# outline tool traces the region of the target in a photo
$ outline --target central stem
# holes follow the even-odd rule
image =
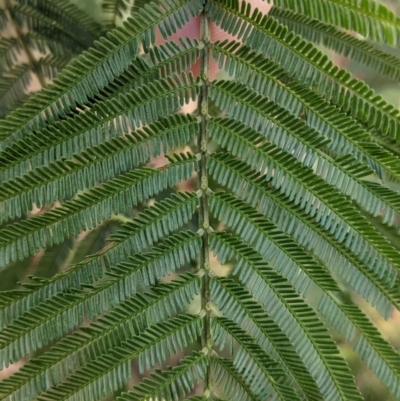
[[[200,269],[204,269],[205,273],[202,278],[201,303],[202,310],[206,312],[203,319],[202,345],[211,351],[212,345],[211,327],[210,286],[209,242],[209,215],[208,194],[207,151],[208,137],[207,126],[209,117],[208,110],[209,86],[210,50],[210,42],[211,36],[209,20],[205,10],[202,11],[201,18],[201,41],[204,46],[201,51],[200,60],[200,77],[202,81],[198,102],[198,112],[201,120],[200,122],[198,138],[198,148],[200,156],[198,178],[198,187],[202,192],[199,208],[199,228],[204,230],[200,255]],[[209,363],[204,384],[204,390],[212,391],[212,382],[211,367]]]

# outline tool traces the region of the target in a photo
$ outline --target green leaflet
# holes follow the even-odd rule
[[[295,0],[278,0],[273,3],[291,10],[295,12],[346,29],[355,31],[377,42],[385,42],[395,46],[398,42],[400,30],[400,18],[383,5],[371,0],[325,0],[321,1],[315,0],[305,0],[300,2]]]
[[[276,361],[271,358],[263,349],[260,345],[254,343],[254,339],[250,336],[235,323],[223,317],[213,318],[212,325],[213,333],[216,345],[220,345],[220,350],[222,350],[229,337],[236,340],[240,347],[234,358],[233,363],[238,372],[242,374],[254,394],[260,397],[268,397],[272,395],[272,399],[291,400],[300,400],[299,396],[290,385],[283,370]],[[264,382],[267,378],[267,383]]]
[[[203,352],[193,352],[180,361],[179,365],[175,366],[163,371],[159,370],[152,374],[150,378],[145,379],[137,386],[132,390],[117,397],[117,401],[147,401],[153,397],[158,397],[167,401],[175,401],[179,396],[183,396],[189,392],[200,379],[204,378],[207,365],[207,355]]]
[[[308,254],[294,241],[283,233],[272,223],[250,206],[244,202],[226,193],[217,193],[210,196],[210,209],[213,214],[228,227],[233,229],[242,239],[252,244],[255,249],[274,267],[277,272],[287,279],[297,291],[305,296],[308,294],[311,284],[314,283],[324,291],[338,291],[339,289],[336,283],[332,278],[327,270]],[[211,245],[215,237],[211,236]],[[225,259],[221,254],[220,258]]]
[[[158,119],[175,112],[196,95],[198,85],[191,74],[187,77],[184,73],[181,78],[176,75],[138,89],[127,94],[98,103],[91,109],[74,117],[55,124],[39,133],[30,135],[0,153],[0,170],[3,180],[23,175],[32,167],[47,165],[52,162],[57,160],[57,155],[61,154],[68,159],[85,149],[100,145],[104,142],[134,131],[138,126],[153,123]]]
[[[137,55],[140,39],[147,49],[154,41],[154,26],[158,23],[164,36],[174,32],[192,17],[198,14],[202,7],[202,0],[168,0],[168,2],[164,0],[158,5],[152,5],[148,8],[139,12],[135,19],[130,19],[121,27],[107,33],[107,35],[96,42],[95,46],[80,56],[58,77],[57,81],[32,98],[23,109],[10,114],[5,121],[0,123],[2,143],[3,147],[10,143],[10,138],[19,139],[23,137],[32,129],[37,130],[45,126],[47,118],[50,122],[56,121],[60,116],[64,117],[69,110],[85,103],[117,76],[123,72]],[[185,12],[178,12],[184,7]]]
[[[281,328],[289,338],[315,380],[325,398],[329,395],[334,400],[362,400],[361,395],[352,380],[350,372],[346,364],[338,358],[339,353],[335,344],[313,310],[299,298],[288,282],[273,270],[255,250],[232,235],[225,233],[214,234],[218,239],[211,248],[222,264],[233,257],[237,259],[234,275],[238,275],[239,281],[247,287],[257,301],[261,303],[267,312]],[[315,327],[319,327],[318,332]]]
[[[63,382],[36,398],[41,401],[50,399],[78,401],[84,399],[99,399],[106,396],[119,389],[129,380],[131,373],[131,359],[138,357],[144,358],[145,363],[148,368],[165,360],[196,340],[200,333],[201,327],[201,320],[198,316],[180,315],[168,321],[160,323],[151,327],[143,333],[124,342],[122,346],[111,350],[107,355],[98,358],[90,364],[80,369],[74,374],[69,377],[68,381]],[[196,362],[202,361],[204,357],[197,356]],[[186,365],[182,364],[178,368],[182,368]],[[108,383],[105,387],[102,383]]]
[[[102,31],[101,25],[97,23],[88,15],[82,12],[76,5],[59,0],[18,0],[19,6],[25,6],[25,9],[31,12],[37,12],[40,16],[40,20],[43,21],[43,19],[48,18],[52,21],[50,25],[54,26],[59,25],[63,31],[69,34],[73,34],[82,41],[85,41],[85,46],[90,46]]]
[[[26,95],[26,90],[32,82],[33,73],[29,64],[24,63],[22,64],[17,64],[3,73],[0,79],[0,114],[4,115],[13,110],[18,106],[20,102]],[[44,78],[48,79],[52,79],[56,77],[58,72],[68,63],[68,59],[59,57],[47,56],[39,59],[40,66],[40,70]]]
[[[347,333],[357,329],[359,334],[354,346],[354,351],[357,352],[367,365],[386,386],[397,399],[400,395],[399,389],[400,379],[400,357],[389,343],[383,339],[378,331],[373,325],[368,318],[356,305],[348,305],[342,304],[334,297],[328,294],[324,294],[321,299],[318,308],[322,315],[327,318],[331,325],[341,333]],[[348,338],[351,342],[354,336],[352,336]]]
[[[129,9],[131,1],[129,0],[101,0],[101,6],[103,11],[108,15],[109,20],[109,24],[113,29],[116,25],[117,18],[121,18]]]
[[[231,399],[237,398],[244,401],[260,401],[264,398],[259,398],[254,393],[234,366],[231,360],[221,358],[217,356],[214,356],[211,361],[216,383],[218,386],[223,385],[223,392]]]
[[[251,294],[244,288],[230,279],[220,278],[214,278],[212,282],[212,296],[215,303],[228,319],[237,323],[250,335],[255,338],[257,342],[269,355],[280,363],[289,377],[292,383],[296,383],[301,392],[302,398],[315,401],[322,399],[322,395],[319,390],[314,380],[305,367],[301,359],[288,338],[279,327],[265,312],[261,305],[255,302]]]
[[[69,58],[77,55],[81,52],[86,49],[86,45],[77,41],[67,33],[62,33],[56,26],[51,24],[51,21],[39,17],[35,21],[35,25],[31,27],[30,31],[22,35],[21,40],[31,49],[39,52],[44,55],[49,51],[55,56],[63,58]],[[0,41],[0,54],[2,58],[0,62],[0,72],[5,68],[11,68],[17,60],[17,55],[22,53],[23,49],[20,42],[14,38],[2,38]],[[13,15],[18,19],[21,9],[21,7],[14,9]],[[21,22],[26,23],[26,18],[22,15],[20,15]],[[98,28],[96,35],[100,32]]]
[[[179,38],[179,45],[174,42],[168,42],[163,45],[155,46],[149,49],[148,54],[139,57],[118,77],[103,89],[100,92],[96,97],[103,100],[115,97],[121,94],[127,93],[142,86],[151,84],[157,79],[161,79],[164,77],[182,73],[189,70],[199,57],[202,44],[190,38]]]
[[[390,245],[384,237],[378,235],[367,220],[363,220],[361,215],[351,204],[347,199],[335,193],[333,188],[314,175],[311,170],[304,169],[301,165],[291,162],[291,155],[282,154],[271,148],[267,154],[275,157],[275,164],[289,172],[285,181],[281,179],[286,176],[282,173],[272,175],[273,170],[269,169],[267,174],[263,175],[264,180],[271,181],[272,185],[277,185],[281,194],[287,197],[323,226],[328,231],[332,234],[339,243],[343,243],[363,262],[386,283],[393,288],[396,278],[395,272],[398,268],[395,255],[398,251]],[[225,169],[214,162],[215,154],[209,161],[210,173],[218,177],[219,183],[225,186],[229,178],[229,169]],[[382,258],[383,254],[380,249],[387,254],[387,260],[374,266],[370,264],[370,252]],[[230,155],[218,155],[218,158],[229,163]],[[251,159],[247,158],[246,161],[252,163]],[[343,204],[347,205],[344,211]]]
[[[400,309],[400,296],[398,292],[399,283],[397,279],[392,288],[387,285],[352,253],[350,245],[340,244],[334,236],[298,205],[295,204],[277,189],[272,188],[264,177],[253,171],[244,163],[234,159],[220,158],[214,158],[213,161],[228,173],[227,187],[235,194],[273,221],[279,228],[298,241],[306,250],[310,251],[334,272],[339,274],[342,279],[374,306],[388,319],[391,314],[393,305]],[[217,169],[210,171],[214,175]]]
[[[94,188],[80,195],[75,199],[65,202],[62,206],[43,214],[13,225],[1,231],[0,250],[0,265],[4,266],[12,261],[26,257],[42,248],[50,247],[63,241],[67,238],[74,236],[85,230],[96,227],[99,223],[112,215],[124,212],[127,207],[132,207],[167,188],[171,187],[177,183],[191,177],[196,167],[196,159],[191,155],[180,154],[170,159],[170,163],[164,168],[158,169],[144,168],[134,170],[110,180],[101,187]]]
[[[227,112],[229,116],[242,122],[253,130],[246,132],[247,136],[253,137],[249,141],[261,143],[264,137],[265,146],[272,143],[294,157],[306,167],[313,168],[316,174],[329,184],[336,187],[339,191],[355,200],[367,211],[376,217],[380,213],[385,223],[394,224],[395,217],[400,214],[400,195],[395,191],[377,184],[370,185],[366,180],[373,173],[367,166],[359,163],[349,154],[334,160],[320,149],[329,141],[298,119],[293,117],[285,110],[274,103],[254,92],[246,89],[236,83],[232,85],[230,81],[221,81],[212,87],[211,94],[217,105]],[[244,126],[231,121],[231,126],[224,130],[232,137],[235,133],[241,138],[245,131]],[[235,145],[244,149],[245,145]]]
[[[44,54],[49,50],[54,56],[63,59],[70,59],[74,57],[86,49],[68,37],[62,37],[58,38],[53,36],[48,38],[45,33],[30,31],[25,37],[24,39],[31,48]]]
[[[215,301],[221,308],[225,315],[244,326],[247,332],[256,338],[262,346],[284,360],[288,358],[287,369],[293,369],[308,398],[317,400],[322,398],[317,391],[310,386],[310,379],[303,376],[304,368],[299,367],[298,363],[294,364],[290,363],[294,355],[286,336],[274,327],[275,323],[269,320],[261,306],[254,302],[250,294],[231,280],[218,278],[213,281],[213,294]],[[320,299],[319,310],[337,330],[344,334],[349,341],[354,341],[356,329],[360,332],[354,349],[359,352],[370,367],[395,395],[397,394],[399,377],[398,368],[399,356],[393,349],[380,335],[369,321],[355,305],[343,305],[326,292]],[[245,319],[250,316],[250,323]],[[237,307],[241,308],[239,313]]]
[[[366,40],[362,40],[343,32],[336,27],[320,21],[315,21],[315,15],[311,18],[305,15],[295,13],[289,10],[274,6],[268,15],[272,16],[291,30],[310,42],[317,44],[321,44],[328,48],[353,60],[383,75],[396,80],[400,80],[400,59],[392,54],[383,51],[374,46]]]
[[[62,198],[74,196],[77,192],[114,178],[121,173],[125,173],[147,162],[152,158],[169,152],[183,146],[196,136],[198,126],[197,122],[192,116],[173,115],[167,118],[159,120],[142,129],[120,137],[112,139],[73,156],[73,160],[52,162],[47,166],[37,168],[21,177],[8,181],[0,186],[0,192],[4,194],[0,197],[5,209],[14,210],[18,209],[22,199],[26,205],[35,203],[38,207],[48,204]]]
[[[327,145],[330,149],[343,156],[352,153],[357,160],[366,162],[375,170],[378,175],[382,176],[382,169],[396,177],[400,177],[400,169],[397,158],[369,140],[369,133],[355,120],[339,110],[333,107],[317,94],[303,85],[294,80],[286,84],[287,76],[284,70],[278,66],[270,59],[268,63],[264,63],[266,58],[254,52],[249,48],[236,42],[218,42],[213,45],[213,56],[221,66],[239,81],[275,102],[297,116],[305,110],[307,118],[307,124],[318,131],[321,135],[329,137],[330,141]]]
[[[21,48],[20,44],[16,38],[0,38],[0,69],[1,73],[9,69],[13,66],[17,59],[18,54],[21,53]]]
[[[32,75],[29,64],[19,64],[14,66],[4,74],[3,73],[0,79],[0,112],[2,116],[6,114],[13,109],[13,104],[17,103],[19,99],[23,97],[26,89],[31,83]]]
[[[145,255],[133,257],[127,262],[120,263],[107,273],[108,279],[94,286],[89,286],[92,291],[76,290],[72,289],[67,293],[59,293],[28,311],[0,333],[0,366],[7,366],[28,354],[59,338],[64,334],[84,323],[85,318],[92,319],[102,313],[106,312],[142,289],[155,284],[156,280],[160,279],[191,260],[195,259],[199,247],[197,235],[184,232],[171,237],[166,243],[154,248],[154,252]]]
[[[108,353],[109,349],[117,347],[134,335],[138,335],[150,326],[164,320],[185,309],[187,305],[200,290],[200,280],[198,276],[188,275],[182,275],[179,280],[166,284],[160,284],[150,292],[139,294],[122,302],[115,308],[87,327],[82,327],[80,332],[74,333],[64,339],[42,357],[34,358],[9,380],[4,380],[0,385],[0,392],[3,396],[12,394],[16,398],[27,400],[35,398],[40,392],[45,391],[52,385],[56,385],[62,380],[63,372],[73,373],[79,367],[87,364]]]
[[[0,303],[0,317],[1,327],[7,326],[20,316],[31,309],[33,305],[40,303],[59,292],[64,292],[71,288],[79,288],[84,285],[89,285],[103,277],[105,267],[107,271],[119,263],[126,261],[131,256],[138,254],[147,248],[153,245],[187,223],[192,217],[197,204],[197,194],[179,193],[147,209],[131,222],[124,224],[116,234],[111,236],[112,243],[107,247],[88,257],[82,262],[77,264],[47,280],[36,277],[31,277],[31,283],[24,283],[25,290],[11,291],[1,294]],[[196,241],[196,236],[191,236],[192,241]],[[167,238],[167,243],[171,244]]]
[[[84,27],[80,26],[76,22],[62,16],[52,7],[51,17],[40,11],[38,6],[32,7],[28,4],[23,0],[13,6],[10,10],[11,19],[24,31],[24,27],[28,27],[29,31],[39,35],[45,38],[49,35],[58,43],[74,44],[81,51],[86,49],[93,44],[94,40],[103,32],[101,26],[97,25],[96,34],[87,31]],[[64,24],[69,24],[74,25],[74,30]],[[83,12],[81,15],[85,15]]]
[[[310,43],[303,40],[273,18],[265,16],[256,10],[252,13],[244,1],[240,9],[235,0],[211,0],[208,4],[208,11],[211,19],[224,30],[231,34],[238,34],[238,39],[240,39],[254,51],[260,51],[264,57],[270,57],[278,64],[302,83],[311,88],[344,111],[350,113],[353,117],[378,130],[384,135],[389,135],[399,142],[400,128],[400,119],[398,110],[392,105],[388,104],[369,87],[363,82],[351,77],[350,73],[337,67],[322,53]]]

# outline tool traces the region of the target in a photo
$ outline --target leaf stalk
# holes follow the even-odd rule
[[[198,99],[198,113],[200,117],[199,128],[197,143],[200,159],[198,165],[198,173],[197,190],[201,191],[202,195],[200,199],[198,215],[199,228],[205,231],[202,236],[202,244],[200,254],[200,269],[204,269],[205,273],[202,278],[201,299],[201,308],[205,313],[203,318],[202,343],[202,347],[211,350],[213,344],[211,332],[211,303],[209,245],[209,219],[208,184],[207,161],[208,156],[207,147],[209,139],[208,137],[207,126],[209,118],[208,110],[209,106],[209,82],[210,60],[210,43],[211,37],[210,22],[205,9],[206,3],[200,17],[201,21],[200,32],[202,44],[204,44],[200,56],[200,77],[202,83]],[[211,393],[212,389],[212,380],[211,363],[209,363],[205,377],[204,384],[204,389],[205,393]]]

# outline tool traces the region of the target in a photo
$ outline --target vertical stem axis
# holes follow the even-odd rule
[[[210,285],[209,238],[209,210],[207,188],[208,190],[207,155],[207,150],[208,138],[207,125],[209,117],[208,112],[209,84],[210,52],[210,44],[211,36],[209,20],[204,6],[201,16],[201,41],[204,46],[201,51],[200,60],[200,76],[202,83],[200,90],[198,101],[198,111],[200,119],[198,138],[198,148],[200,156],[198,174],[198,188],[202,193],[198,212],[199,220],[199,228],[204,230],[200,255],[200,269],[204,269],[205,273],[202,278],[201,295],[201,307],[204,312],[202,338],[202,347],[211,350],[212,344],[211,328]],[[212,392],[212,381],[211,366],[209,364],[204,382],[204,387],[205,393]]]

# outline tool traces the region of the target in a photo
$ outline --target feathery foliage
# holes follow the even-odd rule
[[[0,383],[0,400],[99,400],[112,397],[121,401],[236,401],[361,401],[365,397],[331,333],[340,333],[395,399],[400,401],[400,355],[372,322],[367,304],[388,320],[395,309],[400,310],[400,191],[400,111],[380,97],[368,85],[337,66],[324,52],[331,49],[390,79],[400,81],[400,59],[377,45],[399,45],[400,17],[373,0],[277,0],[261,9],[240,0],[157,0],[153,1],[103,0],[98,3],[105,16],[100,23],[71,3],[59,0],[6,0],[0,12],[0,223],[0,273],[23,266],[26,271],[17,287],[0,292],[0,368],[5,371],[14,363],[22,366]],[[215,40],[216,29],[225,33],[221,40]],[[105,230],[116,220],[115,230]],[[31,264],[37,259],[36,276]]]

